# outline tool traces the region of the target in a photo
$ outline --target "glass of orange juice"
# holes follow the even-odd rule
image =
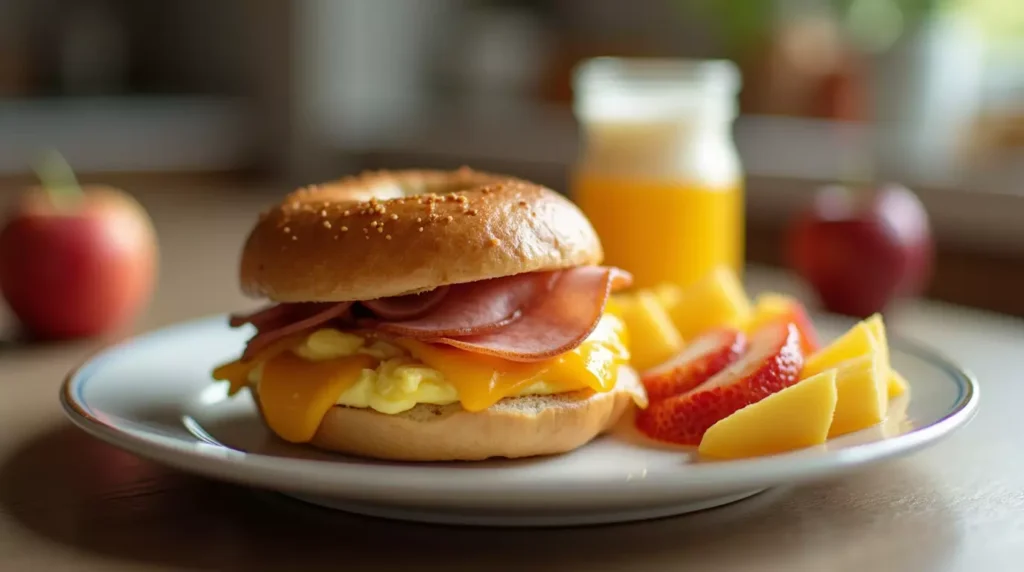
[[[631,270],[639,288],[667,282],[687,286],[721,265],[742,273],[744,232],[743,173],[730,130],[735,117],[739,75],[735,66],[728,61],[597,58],[582,63],[574,73],[574,111],[580,125],[583,145],[572,175],[572,196],[591,220],[603,243],[606,263]]]

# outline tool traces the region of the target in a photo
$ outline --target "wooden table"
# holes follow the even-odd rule
[[[164,468],[108,446],[73,428],[60,411],[56,393],[64,374],[97,346],[95,342],[28,346],[10,342],[0,346],[0,570],[322,569],[344,570],[438,568],[446,570],[666,570],[905,571],[928,570],[996,571],[1024,569],[1024,322],[943,305],[920,303],[903,308],[889,320],[892,330],[927,341],[973,370],[982,384],[982,409],[970,426],[933,448],[832,481],[771,491],[752,500],[694,515],[638,524],[555,530],[494,530],[435,527],[362,518],[299,505],[273,494],[211,481]],[[258,209],[275,198],[272,194],[204,190],[191,185],[188,189],[152,189],[140,196],[155,218],[162,245],[162,272],[156,298],[139,331],[181,320],[255,305],[236,292],[236,259],[242,239]],[[793,287],[784,276],[755,268],[747,277],[754,289]]]

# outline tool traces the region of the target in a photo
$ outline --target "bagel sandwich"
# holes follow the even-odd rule
[[[230,395],[248,389],[266,426],[282,440],[374,459],[409,461],[466,461],[557,454],[577,449],[611,428],[633,404],[646,406],[646,393],[629,363],[625,326],[606,306],[611,292],[629,286],[632,276],[620,269],[600,265],[604,252],[593,228],[577,206],[552,190],[515,177],[463,170],[374,172],[297,190],[260,216],[245,242],[240,263],[240,287],[247,296],[269,300],[270,305],[249,314],[230,316],[230,326],[255,331],[239,357],[214,369],[213,379],[228,382]]]

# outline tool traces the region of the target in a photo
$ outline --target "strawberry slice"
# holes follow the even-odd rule
[[[682,394],[700,385],[738,359],[746,347],[746,336],[738,330],[727,328],[707,332],[686,345],[683,350],[667,361],[645,372],[642,379],[651,402]]]
[[[765,293],[757,298],[753,316],[747,326],[747,331],[754,331],[772,321],[788,321],[797,326],[801,336],[801,345],[805,358],[820,349],[819,337],[804,305],[793,297],[781,294],[771,293]]]
[[[799,331],[794,323],[772,322],[754,332],[750,339],[749,348],[742,357],[694,389],[682,394],[655,402],[637,414],[636,423],[639,430],[654,439],[687,445],[698,445],[706,430],[715,423],[742,408],[797,382],[804,362]]]

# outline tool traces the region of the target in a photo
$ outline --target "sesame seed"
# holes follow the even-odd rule
[[[328,221],[323,221],[323,226],[328,229],[332,228],[331,227],[331,223]]]
[[[327,216],[327,212],[324,208],[324,210],[321,210],[320,215],[321,213],[321,216],[325,217]]]
[[[369,231],[369,229],[365,227],[363,229],[364,234],[368,233]]]
[[[391,240],[392,238],[393,237],[389,234],[388,234],[386,235],[385,236],[386,240]]]
[[[343,226],[339,229],[343,232],[347,232],[349,230],[347,226]]]
[[[378,222],[376,221],[372,221],[370,225],[372,228],[376,228],[378,226]]]
[[[286,226],[285,225],[284,229],[283,229],[286,234],[290,233],[291,231],[290,227]]]
[[[452,222],[453,220],[453,216],[449,215],[446,218],[447,222]]]
[[[422,226],[418,228],[419,233],[424,231],[424,226],[423,228]]]
[[[383,226],[381,226],[377,228],[378,233],[383,233],[384,229],[383,230]]]
[[[422,217],[417,217],[417,223],[422,223],[423,220]]]
[[[298,240],[298,237],[296,235],[292,235],[291,238],[294,241]]]
[[[349,216],[350,214],[350,210],[345,210],[343,213],[344,216]]]
[[[499,240],[497,238],[491,237],[488,242],[491,247],[496,246],[499,244]]]
[[[396,214],[392,214],[390,218],[393,220],[397,220],[398,219],[398,215]]]
[[[367,240],[369,240],[369,236],[367,234],[364,238]]]

